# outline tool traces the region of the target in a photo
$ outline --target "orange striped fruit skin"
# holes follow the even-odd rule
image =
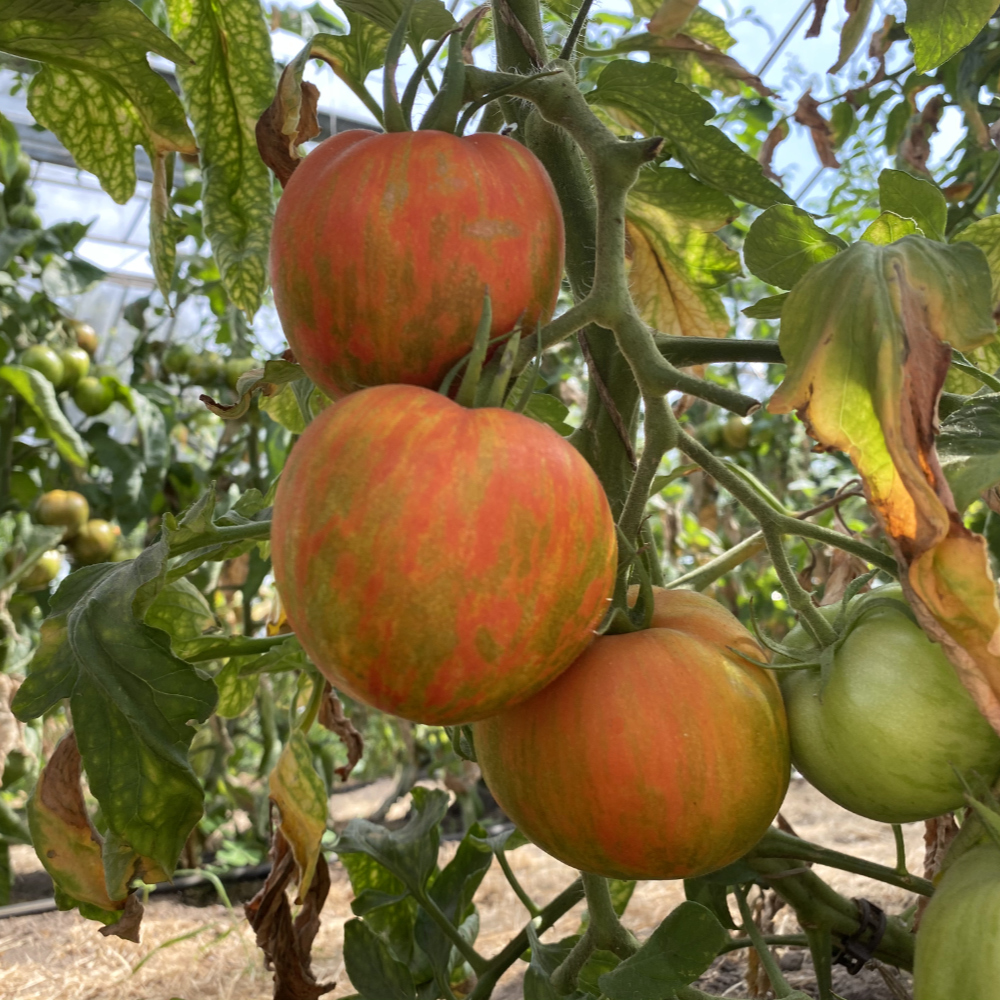
[[[293,448],[278,487],[273,515],[272,553],[275,576],[290,624],[313,662],[336,685],[371,706],[415,721],[445,725],[480,719],[532,695],[568,667],[591,640],[613,587],[616,565],[615,530],[605,495],[594,473],[578,452],[550,428],[502,408],[467,409],[438,394],[416,386],[388,385],[352,394],[319,413]]]
[[[781,805],[790,777],[789,739],[781,694],[772,674],[729,651],[730,646],[762,662],[764,654],[736,618],[710,598],[694,592],[657,590],[652,628],[639,632],[598,638],[562,676],[531,699],[473,726],[476,753],[486,782],[503,810],[531,840],[557,859],[580,870],[609,877],[664,879],[693,877],[723,868],[745,854],[761,838]]]
[[[471,349],[487,288],[492,303],[492,337],[510,331],[522,317],[527,332],[552,315],[563,269],[564,229],[557,198],[544,167],[526,147],[504,136],[483,133],[461,138],[437,130],[384,134],[355,129],[325,140],[296,168],[280,200],[272,233],[270,264],[276,306],[292,351],[314,382],[335,399],[362,387],[402,382],[436,388],[450,368]]]

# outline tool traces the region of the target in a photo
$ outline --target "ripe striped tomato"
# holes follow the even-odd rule
[[[616,565],[615,529],[605,495],[593,471],[576,450],[551,429],[524,416],[500,408],[466,409],[431,390],[392,384],[355,393],[319,413],[296,444],[282,474],[275,501],[272,552],[275,576],[289,620],[310,658],[334,684],[375,707],[419,722],[451,724],[479,719],[533,694],[560,674],[590,642],[613,587]]]
[[[492,336],[510,331],[522,317],[526,331],[552,316],[562,276],[564,238],[562,218],[555,192],[542,164],[522,144],[487,132],[461,138],[437,130],[384,134],[355,129],[328,139],[307,156],[292,175],[280,201],[273,227],[270,262],[276,307],[294,355],[314,381],[334,399],[365,386],[399,382],[436,388],[449,369],[471,349],[487,288],[493,309]]]
[[[651,629],[598,638],[561,677],[529,700],[473,726],[476,753],[486,781],[498,803],[524,834],[554,857],[575,868],[606,877],[668,879],[697,876],[724,867],[745,854],[765,832],[781,804],[790,776],[787,724],[778,686],[771,672],[744,661],[732,648],[761,661],[765,655],[736,618],[709,597],[689,591],[657,589]]]

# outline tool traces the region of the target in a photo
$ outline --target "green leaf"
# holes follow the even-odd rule
[[[28,93],[28,108],[39,123],[53,131],[74,157],[79,166],[96,174],[109,195],[121,204],[128,200],[135,188],[134,145],[142,144],[152,153],[174,149],[191,155],[197,150],[180,103],[164,79],[149,66],[145,53],[151,51],[182,66],[190,62],[182,48],[159,30],[130,0],[7,0],[0,14],[0,49],[45,64],[33,78]]]
[[[985,254],[990,270],[992,281],[992,293],[994,304],[1000,302],[1000,215],[993,215],[973,223],[962,231],[954,238],[954,242],[965,241],[970,242],[979,247]]]
[[[846,247],[844,241],[820,228],[805,211],[792,206],[780,205],[769,208],[754,221],[744,243],[744,259],[749,270],[764,281],[781,288],[791,289],[811,267],[834,256]]]
[[[395,959],[382,939],[360,919],[355,918],[345,923],[343,954],[346,971],[351,983],[365,1000],[415,1000],[416,996],[412,978],[407,966]]]
[[[377,861],[400,880],[410,891],[419,895],[436,867],[440,837],[439,825],[448,808],[448,796],[445,792],[417,787],[413,790],[413,808],[408,822],[399,830],[391,831],[362,819],[352,819],[336,843],[337,854],[363,853]]]
[[[383,65],[390,32],[373,21],[347,9],[347,16],[350,26],[350,33],[345,35],[317,34],[310,40],[313,55],[323,58],[338,76],[354,88],[361,88],[370,73]]]
[[[566,958],[579,938],[578,935],[563,939],[553,944],[544,944],[540,941],[534,923],[528,923],[526,930],[531,951],[529,966],[525,973],[524,982],[524,1000],[559,1000],[559,996],[556,992],[550,980],[551,975]],[[581,995],[574,992],[574,997]]]
[[[736,929],[736,925],[733,919],[728,906],[728,886],[713,880],[700,877],[684,880],[685,895],[687,899],[701,904],[711,911],[719,921],[722,926],[729,929]]]
[[[388,945],[395,958],[409,966],[415,957],[414,930],[417,908],[416,902],[399,879],[378,862],[365,854],[349,853],[341,856],[341,861],[348,873],[355,898],[351,905],[352,911],[358,916],[364,916],[366,925],[379,934]]]
[[[609,951],[597,949],[592,953],[578,974],[577,981],[578,990],[589,996],[598,997],[603,996],[603,991],[599,984],[600,977],[611,972],[620,965],[621,961],[616,955]]]
[[[573,426],[565,421],[570,411],[563,402],[551,393],[543,392],[533,392],[529,398],[524,414],[532,419],[549,426],[562,436],[567,438],[574,430]]]
[[[635,954],[620,964],[615,970],[600,977],[599,984],[609,1000],[658,1000],[671,997],[674,990],[691,983],[706,971],[729,937],[711,910],[696,902],[686,901],[673,910]]]
[[[996,11],[996,4],[991,0],[907,0],[906,30],[912,40],[917,73],[926,73],[941,65],[972,41]]]
[[[190,580],[181,578],[166,585],[157,595],[145,613],[144,620],[146,624],[166,632],[173,640],[180,642],[200,636],[214,621],[214,616],[204,596]]]
[[[43,267],[40,277],[43,290],[52,298],[82,294],[106,276],[106,271],[75,255],[67,257],[52,255]]]
[[[87,447],[63,413],[59,406],[53,386],[43,375],[33,369],[18,365],[5,365],[0,368],[0,376],[29,406],[39,421],[39,431],[52,440],[60,456],[70,464],[83,468],[87,466]]]
[[[707,232],[714,232],[733,221],[740,213],[730,197],[717,189],[701,183],[684,170],[660,166],[642,169],[630,193],[631,197],[646,204],[653,205],[669,214],[676,219]]]
[[[167,176],[167,153],[160,153],[153,157],[153,180],[150,199],[150,246],[154,273],[160,292],[168,302],[175,269],[177,243],[184,235],[185,225],[171,205]]]
[[[763,297],[752,305],[742,310],[743,315],[753,319],[780,319],[783,306],[788,297],[788,291],[779,294]]]
[[[255,674],[244,675],[239,672],[244,658],[234,658],[227,663],[215,677],[215,681],[218,692],[218,701],[215,713],[222,718],[235,718],[243,714],[254,701],[258,685],[258,678]]]
[[[187,110],[195,126],[204,178],[203,195],[204,226],[225,287],[234,304],[250,316],[256,312],[267,283],[267,256],[273,210],[271,175],[256,150],[255,123],[271,103],[277,83],[269,35],[258,0],[166,0],[173,34],[195,62],[176,66]]]
[[[701,181],[732,196],[764,208],[775,204],[790,203],[791,199],[778,187],[764,177],[761,165],[716,128],[704,123],[716,113],[712,105],[688,88],[676,82],[674,70],[660,65],[620,59],[609,64],[601,74],[596,88],[587,94],[587,101],[614,111],[626,126],[650,136],[663,136],[670,153]]]
[[[882,246],[888,245],[905,236],[924,235],[912,218],[904,218],[894,212],[883,211],[867,228],[859,239],[863,241]]]
[[[943,194],[935,184],[900,170],[884,169],[879,176],[879,193],[880,207],[883,212],[892,212],[905,218],[913,219],[920,230],[931,239],[944,240],[947,226],[947,203]]]
[[[202,789],[186,757],[194,732],[188,721],[206,721],[216,702],[215,684],[170,652],[168,635],[136,619],[135,609],[149,603],[164,581],[168,545],[165,537],[130,562],[89,567],[71,575],[54,595],[48,631],[12,706],[19,719],[33,718],[38,707],[69,695],[77,738],[91,789],[111,832],[170,873],[202,809]]]
[[[1000,395],[995,393],[972,398],[943,421],[937,443],[938,456],[953,493],[958,511],[963,512],[983,491],[1000,482]]]
[[[425,41],[438,39],[457,24],[442,0],[415,0],[411,8],[408,35],[409,42],[419,48]],[[390,34],[402,16],[404,5],[403,0],[345,0],[340,6],[346,11],[353,11],[364,16]]]
[[[854,53],[866,30],[869,22],[874,0],[845,0],[845,6],[848,16],[841,30],[840,44],[837,61],[827,72],[836,73],[840,71]]]

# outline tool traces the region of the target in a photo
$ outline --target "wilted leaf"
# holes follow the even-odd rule
[[[63,413],[59,406],[53,386],[43,375],[33,369],[18,365],[3,365],[0,369],[0,376],[28,405],[38,419],[40,432],[50,437],[61,457],[71,464],[84,468],[87,463],[87,447]]]
[[[943,421],[937,443],[937,449],[942,468],[952,489],[957,510],[961,513],[985,490],[1000,482],[1000,394],[995,393],[972,398]]]
[[[248,412],[251,399],[258,392],[264,397],[272,396],[279,392],[282,386],[308,377],[298,363],[279,359],[267,361],[263,369],[253,369],[240,376],[235,387],[239,398],[236,404],[222,404],[203,393],[199,398],[212,412],[224,419],[239,419]]]
[[[940,643],[985,716],[1000,732],[1000,612],[984,539],[966,530],[934,449],[938,397],[951,361],[951,350],[972,349],[994,337],[989,270],[981,251],[962,242],[947,246],[915,236],[885,247],[862,242],[812,269],[793,290],[783,311],[780,345],[788,366],[786,378],[768,405],[773,413],[798,411],[810,433],[826,447],[847,451],[863,479],[867,498],[889,539],[901,569],[901,583],[920,624],[933,640]]]
[[[611,110],[631,127],[649,136],[663,136],[671,154],[700,180],[733,196],[761,207],[790,202],[790,198],[763,175],[761,165],[737,146],[716,127],[704,123],[715,114],[714,108],[690,89],[676,82],[674,71],[664,66],[621,59],[609,64],[602,72],[597,87],[586,95],[589,102]]]
[[[194,731],[188,723],[207,719],[215,704],[215,688],[211,681],[171,653],[168,636],[138,619],[164,582],[168,542],[166,536],[130,562],[87,567],[68,576],[52,599],[50,616],[42,626],[42,642],[12,707],[21,720],[32,719],[69,696],[78,741],[91,788],[110,830],[133,848],[137,855],[151,858],[167,872],[172,871],[189,832],[201,815],[203,792],[186,756]]]
[[[758,161],[761,165],[765,177],[776,183],[781,183],[781,178],[774,171],[772,167],[773,157],[778,145],[788,137],[790,131],[787,118],[781,118],[770,130],[761,146],[758,156]]]
[[[666,37],[670,37],[676,34],[685,24],[698,4],[698,0],[664,0],[650,19],[648,26],[649,32]]]
[[[71,730],[59,743],[41,772],[27,807],[27,816],[34,846],[40,861],[62,891],[70,898],[108,912],[108,923],[117,918],[115,911],[124,908],[124,901],[113,901],[107,893],[102,856],[102,840],[86,812],[81,785],[80,756],[74,734]]]
[[[863,241],[879,245],[888,245],[906,236],[923,234],[912,218],[904,218],[893,212],[883,211],[867,228],[859,239]]]
[[[810,91],[806,91],[798,101],[794,115],[795,120],[809,129],[815,150],[822,166],[835,169],[841,167],[833,148],[831,124],[819,113],[819,103],[812,95]]]
[[[763,281],[781,288],[791,289],[810,268],[842,251],[846,246],[844,241],[819,227],[807,212],[792,206],[781,205],[769,208],[754,221],[744,243],[744,259],[749,270]]]
[[[940,95],[934,95],[927,102],[921,112],[910,116],[898,146],[897,155],[898,161],[908,165],[915,172],[929,179],[933,179],[926,165],[931,153],[930,138],[937,130],[939,120],[944,106],[943,99]]]
[[[297,870],[293,855],[280,827],[274,831],[270,854],[272,869],[264,886],[245,907],[247,919],[256,934],[256,943],[264,953],[267,967],[274,970],[274,996],[283,1000],[314,1000],[333,989],[337,983],[318,984],[311,972],[311,948],[320,923],[320,916],[330,888],[329,870],[324,858],[315,868],[315,874],[300,911],[293,921],[286,888]]]
[[[331,685],[327,682],[324,692],[318,716],[319,724],[337,735],[343,744],[348,754],[348,761],[346,765],[337,768],[336,773],[346,782],[352,770],[360,760],[364,751],[364,743],[362,735],[344,713],[343,705]]]
[[[937,240],[944,240],[947,223],[947,205],[944,195],[935,184],[900,170],[886,169],[879,174],[879,193],[880,207],[883,212],[891,212],[903,217],[913,219],[924,235]]]
[[[0,779],[2,779],[7,758],[10,752],[15,750],[27,754],[27,749],[23,740],[22,725],[11,712],[10,705],[16,692],[19,682],[9,674],[0,673]]]
[[[829,0],[812,0],[812,4],[814,9],[813,19],[805,35],[806,38],[814,38],[820,35],[826,10]]]
[[[297,903],[307,894],[321,853],[321,839],[326,828],[327,812],[326,789],[312,762],[312,752],[306,739],[300,730],[293,730],[269,778],[269,796],[278,808],[281,817],[280,828],[292,851],[298,871],[299,896]]]
[[[610,1000],[648,1000],[652,997],[668,997],[679,987],[688,985],[705,972],[727,940],[728,935],[711,911],[697,902],[685,901],[673,910],[635,954],[620,964],[615,970],[600,977],[599,986]]]
[[[916,68],[917,73],[926,73],[942,64],[972,41],[996,11],[996,4],[991,0],[907,0],[907,13],[905,27],[913,43]]]
[[[845,0],[845,10],[848,16],[841,30],[840,45],[837,61],[827,72],[836,73],[840,71],[853,54],[861,40],[867,28],[873,6],[875,0]]]
[[[204,176],[203,197],[204,228],[231,300],[249,316],[256,312],[267,281],[267,256],[273,208],[270,173],[256,151],[255,125],[273,99],[276,80],[269,33],[258,0],[227,0],[223,5],[209,0],[165,0],[174,37],[194,62],[176,65],[187,111],[195,126]]]

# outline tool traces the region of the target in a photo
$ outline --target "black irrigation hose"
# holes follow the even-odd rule
[[[12,918],[39,914],[56,910],[57,906],[54,898],[49,897],[12,904],[0,907],[0,919]],[[261,865],[236,868],[218,876],[224,884],[235,884],[248,881],[265,880],[271,871],[270,862]],[[201,875],[178,877],[173,882],[157,884],[149,893],[159,896],[178,892],[202,885],[211,885],[210,880]]]

